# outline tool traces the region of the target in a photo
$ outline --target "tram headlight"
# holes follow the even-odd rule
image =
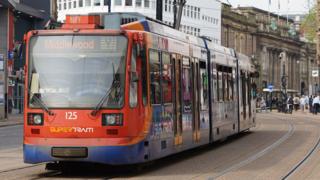
[[[102,114],[102,125],[105,126],[122,126],[123,124],[123,115],[121,114]]]
[[[43,125],[44,120],[43,115],[44,114],[38,113],[28,113],[27,117],[28,123],[28,125],[34,125],[38,126]]]

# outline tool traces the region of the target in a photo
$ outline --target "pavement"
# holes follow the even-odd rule
[[[0,127],[13,126],[18,125],[22,125],[23,123],[23,114],[10,114],[7,119],[0,119]]]

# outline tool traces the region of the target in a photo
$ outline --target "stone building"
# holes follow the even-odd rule
[[[314,93],[317,79],[311,77],[311,72],[316,63],[315,58],[315,47],[313,44],[309,44],[300,40],[299,35],[295,28],[293,20],[253,7],[243,7],[233,8],[229,5],[223,3],[222,18],[222,45],[236,49],[239,52],[251,57],[254,63],[259,71],[260,75],[258,83],[258,89],[260,92],[269,85],[273,85],[275,92],[280,92],[281,87],[282,70],[284,66],[287,85],[287,92],[297,94],[309,94]]]

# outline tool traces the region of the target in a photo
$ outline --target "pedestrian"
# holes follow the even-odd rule
[[[287,101],[287,108],[289,113],[292,113],[293,109],[293,99],[290,95]]]
[[[314,109],[313,110],[314,113],[313,114],[317,115],[317,114],[319,110],[320,103],[320,99],[319,95],[317,96],[313,99],[313,104],[312,102],[313,106]]]
[[[260,105],[261,109],[261,111],[264,110],[266,110],[266,103],[263,97],[261,97]]]
[[[300,103],[300,100],[298,96],[296,96],[293,98],[293,102],[295,111],[297,111],[299,107]]]
[[[310,95],[309,100],[309,112],[312,113],[313,113],[313,104],[312,106],[313,101],[313,97],[314,96]]]
[[[304,112],[305,106],[306,104],[304,95],[302,95],[300,99],[300,108],[302,112]]]
[[[308,110],[309,102],[309,98],[307,94],[305,97],[304,95],[305,103],[305,109]]]

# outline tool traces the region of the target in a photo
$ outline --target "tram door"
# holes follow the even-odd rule
[[[197,142],[200,140],[200,113],[199,115],[200,109],[200,104],[199,106],[200,100],[200,86],[199,67],[199,63],[197,59],[194,59],[194,61],[192,64],[193,73],[195,81],[194,80],[193,87],[193,93],[194,91],[193,98],[194,105],[193,108],[193,139],[196,143]]]
[[[171,57],[174,64],[174,84],[175,88],[174,95],[174,110],[175,114],[174,119],[174,134],[175,138],[174,142],[176,146],[181,145],[182,143],[182,113],[181,96],[182,98],[181,89],[181,77],[182,59],[181,55],[173,54],[172,53]]]
[[[247,115],[246,111],[247,101],[246,84],[247,86],[245,72],[241,71],[241,89],[242,95],[241,93],[242,99],[242,106],[243,110],[242,108],[243,114],[243,120],[246,120]]]

